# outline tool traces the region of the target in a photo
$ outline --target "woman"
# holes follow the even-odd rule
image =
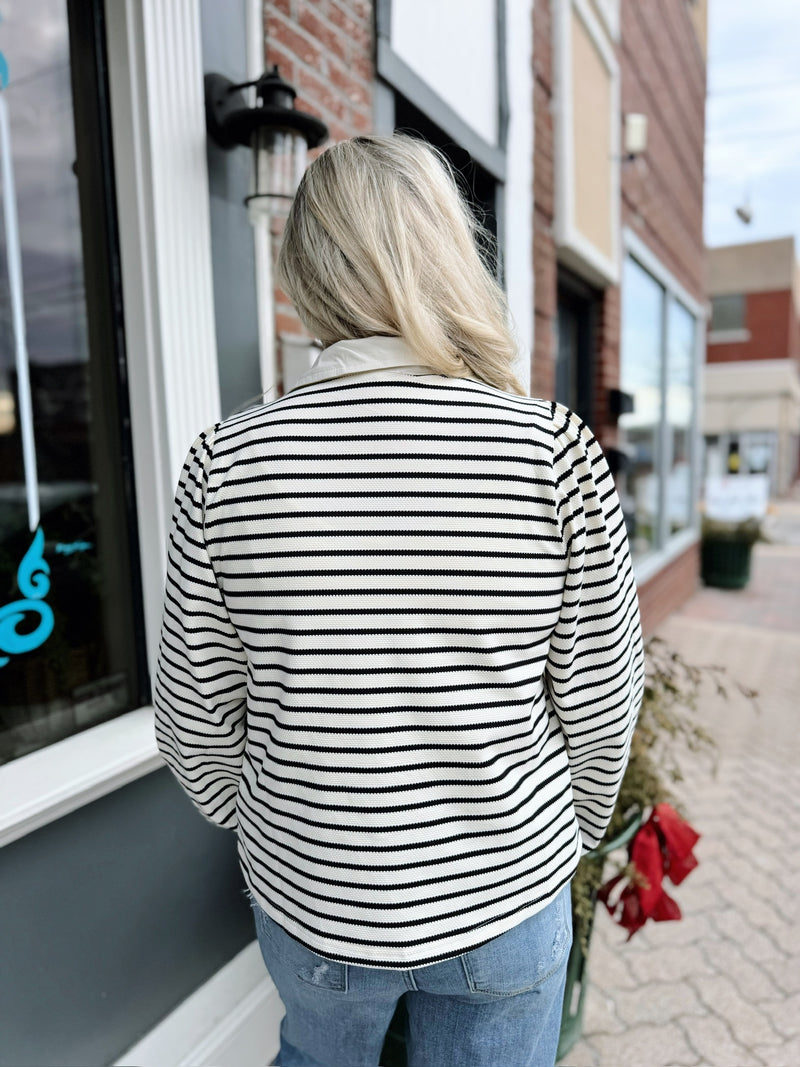
[[[476,251],[477,229],[442,158],[417,139],[358,137],[329,149],[308,167],[289,215],[278,265],[281,281],[309,332],[326,346],[310,373],[285,397],[201,433],[186,462],[177,494],[155,703],[160,750],[201,813],[236,832],[263,955],[286,1007],[279,1064],[375,1066],[396,1002],[407,992],[411,1067],[553,1065],[571,932],[569,883],[580,855],[600,840],[614,807],[644,680],[636,594],[620,508],[601,449],[581,419],[555,403],[526,397],[513,374],[516,351],[504,296]]]

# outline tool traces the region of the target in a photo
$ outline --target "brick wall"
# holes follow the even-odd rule
[[[534,7],[534,45],[533,56],[534,78],[534,265],[535,283],[534,306],[535,315],[532,363],[531,392],[534,396],[552,397],[555,390],[555,356],[557,301],[557,262],[553,230],[555,185],[553,116],[551,110],[553,65],[551,0],[536,0]]]
[[[707,351],[707,363],[765,359],[798,358],[797,324],[792,291],[785,290],[774,292],[752,293],[746,295],[745,316],[745,328],[750,332],[750,340],[730,343],[709,343]]]
[[[648,115],[648,144],[646,153],[635,162],[622,164],[623,224],[632,228],[697,301],[705,300],[703,228],[703,149],[705,133],[705,62],[684,0],[622,0],[622,32],[620,49],[622,113],[642,112]]]
[[[622,219],[648,246],[698,301],[705,299],[703,239],[702,235],[705,68],[703,56],[683,0],[666,0],[660,3],[622,0],[622,37],[617,51],[621,69],[622,112],[640,111],[649,117],[648,149],[644,156],[622,167]],[[554,193],[554,144],[552,104],[553,49],[551,0],[537,0],[534,16],[535,133],[535,340],[532,381],[535,394],[552,396],[557,310],[556,251],[553,239]],[[608,413],[607,390],[619,385],[619,290],[611,287],[602,295],[596,348],[594,429],[606,444],[616,437]]]
[[[330,141],[337,142],[372,130],[373,40],[373,0],[266,0],[264,7],[265,59],[267,64],[278,63],[281,75],[297,89],[296,107],[320,117],[328,125]],[[287,296],[276,288],[276,332],[279,340],[282,335],[302,335],[304,331]],[[282,222],[273,219],[273,254],[277,253]],[[277,343],[278,377],[282,377],[281,344]],[[321,148],[310,154],[312,158],[320,152]]]
[[[603,448],[615,447],[618,443],[618,431],[609,409],[609,390],[620,386],[621,303],[619,287],[608,287],[599,301],[596,340],[596,360],[594,380],[593,427]]]
[[[699,302],[705,300],[704,253],[702,230],[705,91],[705,63],[684,0],[622,0],[621,15],[622,35],[617,51],[621,70],[622,112],[644,112],[649,118],[648,149],[643,157],[622,167],[622,224],[634,230],[666,267]],[[552,105],[553,50],[551,0],[537,0],[534,17],[535,130],[534,214],[535,260],[535,345],[533,357],[532,392],[545,397],[553,395],[556,351],[557,253],[553,238],[554,196],[554,143]],[[605,449],[617,444],[617,430],[608,408],[608,390],[620,386],[620,288],[611,286],[598,296],[595,343],[593,429]],[[675,560],[640,590],[643,619],[649,633],[697,587],[699,564],[696,547]]]
[[[642,584],[639,589],[639,602],[643,628],[645,635],[652,634],[665,619],[685,602],[697,589],[699,585],[700,551],[699,544],[694,544],[649,581]]]
[[[373,6],[371,0],[268,0],[265,4],[265,42],[267,63],[278,63],[282,74],[298,90],[297,106],[318,115],[329,127],[331,140],[338,141],[372,130],[372,65]]]
[[[704,58],[684,0],[622,0],[621,15],[622,35],[619,49],[622,113],[642,112],[648,115],[648,144],[646,153],[635,162],[622,164],[622,222],[631,228],[698,302],[705,301],[703,216],[706,67]],[[699,549],[695,545],[640,588],[639,597],[645,631],[650,632],[693,593],[698,585]]]

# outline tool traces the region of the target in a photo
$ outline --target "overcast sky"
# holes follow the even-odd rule
[[[794,234],[800,256],[800,0],[710,0],[706,166],[705,243],[715,246]],[[735,216],[735,208],[748,201],[754,216],[751,225],[745,225]]]

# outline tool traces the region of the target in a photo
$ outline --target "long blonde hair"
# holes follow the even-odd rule
[[[513,371],[518,349],[510,328],[506,296],[481,260],[476,243],[486,237],[459,192],[446,159],[429,144],[402,134],[391,137],[360,136],[328,148],[306,170],[289,214],[278,259],[278,281],[293,302],[306,329],[326,345],[345,339],[382,335],[403,337],[424,366],[451,377],[468,373],[503,390],[525,394]]]

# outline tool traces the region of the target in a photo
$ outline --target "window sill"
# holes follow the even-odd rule
[[[143,707],[13,761],[0,767],[0,847],[26,835],[91,802],[159,768],[163,764],[155,743],[152,707]]]
[[[710,331],[707,336],[707,344],[712,345],[716,344],[739,343],[745,343],[751,341],[751,334],[749,330],[741,328],[735,329]]]

